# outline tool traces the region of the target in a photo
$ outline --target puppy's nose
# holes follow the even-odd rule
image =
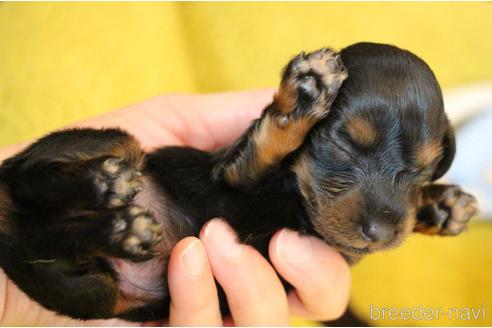
[[[362,225],[361,233],[366,241],[377,242],[387,242],[393,239],[395,235],[395,227],[388,224],[375,222],[370,222]]]

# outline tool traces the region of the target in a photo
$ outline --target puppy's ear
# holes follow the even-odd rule
[[[443,157],[438,164],[434,172],[432,177],[432,181],[436,180],[442,177],[449,169],[452,163],[455,156],[456,150],[456,145],[454,129],[447,119],[447,126],[445,134],[442,141],[443,151],[444,156]]]

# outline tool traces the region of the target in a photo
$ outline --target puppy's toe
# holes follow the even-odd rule
[[[311,74],[319,77],[322,83],[321,89],[325,89],[329,92],[337,92],[342,83],[348,76],[346,69],[339,54],[332,49],[328,48],[324,48],[310,53],[306,55],[303,66],[300,70],[301,74]]]
[[[94,181],[96,188],[100,195],[100,202],[103,207],[114,208],[124,206],[130,203],[134,196],[144,188],[140,178],[142,175],[139,171],[120,158],[111,157],[104,160],[96,171]]]
[[[456,235],[460,233],[466,229],[468,221],[479,212],[478,208],[478,204],[475,198],[471,195],[460,190],[459,190],[452,199],[447,199],[444,204],[449,208],[449,216],[442,226],[440,233],[442,235]]]
[[[436,190],[444,189],[437,194],[431,200],[427,200],[428,204],[420,210],[417,217],[418,221],[415,231],[427,234],[450,235],[456,235],[466,230],[469,220],[474,216],[478,214],[478,204],[474,196],[465,192],[458,186],[451,185],[451,186],[440,187]]]
[[[318,83],[316,79],[313,75],[306,75],[299,78],[298,83],[299,92],[304,95],[309,97],[313,99],[318,97],[321,91],[321,88],[319,88]]]
[[[291,60],[284,72],[280,89],[276,98],[281,108],[282,115],[292,114],[293,118],[305,117],[305,118],[317,121],[327,115],[331,104],[335,98],[342,83],[347,77],[347,72],[338,53],[328,48],[324,48],[307,54],[302,52]]]
[[[121,211],[113,223],[113,231],[112,240],[113,248],[119,257],[128,258],[136,262],[149,259],[156,255],[155,248],[160,241],[163,233],[162,226],[154,219],[150,213],[137,206],[131,206]]]

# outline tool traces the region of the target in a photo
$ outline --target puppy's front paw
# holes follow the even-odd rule
[[[156,255],[154,249],[161,239],[163,231],[162,226],[147,212],[143,208],[136,206],[131,206],[120,211],[113,220],[113,229],[111,237],[111,247],[116,256],[130,259],[134,261],[141,261],[149,259]]]
[[[296,56],[287,67],[284,78],[295,79],[301,91],[306,93],[314,97],[318,96],[323,90],[333,94],[337,92],[342,83],[348,77],[347,72],[338,53],[328,48],[324,48],[307,54],[303,52]]]
[[[303,52],[294,58],[287,66],[284,72],[280,89],[276,97],[276,101],[281,104],[280,109],[284,115],[289,114],[294,117],[305,116],[311,117],[317,120],[327,115],[331,104],[335,98],[342,83],[348,76],[345,68],[338,53],[328,48],[325,48],[314,52],[306,54]]]
[[[469,220],[478,213],[478,205],[474,196],[463,191],[459,186],[451,185],[436,185],[431,189],[427,190],[423,200],[425,204],[417,213],[417,224],[414,231],[426,234],[451,235],[455,235],[459,234],[466,229]]]
[[[129,204],[137,192],[141,191],[143,187],[143,184],[140,179],[141,173],[135,168],[131,166],[121,158],[110,157],[103,160],[95,171],[94,182],[99,195],[100,203],[103,207],[114,208]]]

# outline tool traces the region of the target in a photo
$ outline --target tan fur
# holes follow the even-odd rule
[[[114,145],[110,152],[114,157],[124,158],[128,162],[132,164],[138,169],[142,168],[144,158],[144,154],[141,149],[139,142],[133,138],[129,138],[123,142],[120,142]]]
[[[113,313],[115,315],[121,314],[133,309],[140,307],[145,305],[145,301],[134,296],[124,294],[118,290],[117,284],[115,280],[111,275],[107,274],[99,274],[92,277],[102,282],[106,285],[110,286],[110,289],[117,291],[117,294],[114,300]]]
[[[297,179],[300,189],[305,201],[309,215],[316,230],[324,235],[338,236],[335,242],[339,242],[361,248],[368,246],[366,242],[362,240],[358,232],[357,223],[362,195],[360,190],[355,190],[336,200],[330,200],[325,198],[323,193],[319,194],[315,188],[319,185],[312,176],[310,164],[312,160],[306,154],[302,154],[295,164],[293,170],[296,174]]]
[[[225,177],[230,185],[236,185],[241,182],[244,177],[256,178],[262,174],[266,168],[271,166],[282,160],[285,156],[294,151],[303,143],[306,135],[315,122],[314,120],[304,117],[289,121],[286,126],[281,126],[275,118],[267,115],[263,119],[258,129],[252,136],[254,155],[250,160],[245,160],[241,158],[225,170]],[[245,157],[251,154],[242,154]]]
[[[125,137],[114,139],[114,141],[105,145],[103,147],[93,151],[85,148],[83,152],[77,151],[72,152],[68,149],[62,157],[57,158],[57,161],[62,162],[87,161],[102,156],[110,156],[118,158],[122,158],[130,164],[138,169],[142,167],[145,155],[141,149],[139,142],[134,137],[126,136]]]
[[[113,312],[116,315],[124,313],[130,310],[145,306],[145,301],[135,296],[131,296],[120,293],[119,293],[116,299]]]
[[[375,128],[371,122],[361,117],[354,117],[345,124],[346,130],[350,135],[353,141],[359,145],[365,147],[369,147],[376,141],[377,137],[377,132]]]
[[[441,230],[439,227],[435,226],[430,226],[423,223],[417,223],[417,224],[414,229],[414,231],[422,234],[429,235],[438,235],[440,230]]]
[[[399,228],[401,236],[401,240],[405,239],[414,229],[417,221],[416,216],[416,211],[415,207],[410,209],[406,216],[401,220],[401,222],[405,223],[401,226]]]
[[[310,218],[314,218],[319,217],[319,198],[315,189],[317,185],[312,174],[312,170],[311,166],[312,160],[306,153],[303,153],[298,159],[292,168],[296,175],[297,182],[301,193],[303,197],[303,202],[306,208],[307,213]]]
[[[421,145],[417,148],[416,157],[418,165],[423,167],[428,165],[434,162],[442,153],[442,146],[440,140],[432,140],[428,142]]]
[[[300,190],[303,196],[307,202],[308,210],[314,205],[315,197],[313,189],[314,184],[315,186],[313,177],[311,173],[311,169],[310,164],[313,161],[306,154],[302,154],[296,162],[292,170],[296,173],[296,176]]]
[[[261,167],[268,165],[274,162],[295,150],[302,144],[307,133],[314,123],[305,118],[300,118],[290,122],[286,127],[280,127],[277,122],[276,123],[272,117],[267,117],[262,123],[258,132],[254,137],[254,141],[256,145],[257,153],[256,166]]]
[[[313,223],[317,231],[325,231],[326,235],[336,236],[338,242],[358,248],[363,248],[367,246],[367,242],[361,238],[358,227],[359,213],[363,196],[359,189],[350,192],[346,195],[334,201],[327,201],[320,206],[318,218],[313,218]]]
[[[239,171],[246,169],[241,165],[234,165],[227,168],[226,168],[224,177],[225,179],[230,185],[235,186],[239,184],[241,180],[241,172]]]
[[[295,86],[289,81],[282,84],[278,92],[274,96],[274,101],[277,110],[284,114],[290,113],[294,109],[297,98],[297,93]]]

